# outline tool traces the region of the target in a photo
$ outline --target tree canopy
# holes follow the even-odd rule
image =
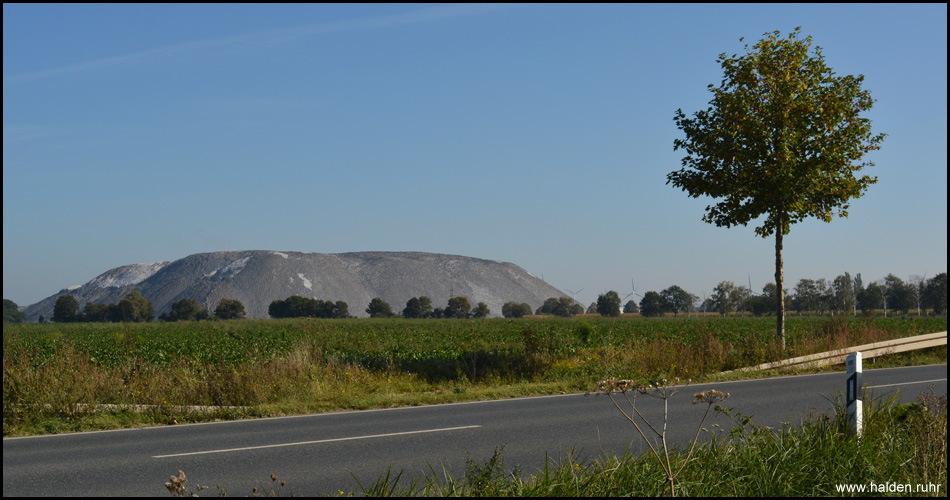
[[[58,323],[76,322],[81,318],[80,313],[78,300],[71,294],[65,294],[58,297],[55,303],[53,311],[52,320]]]
[[[662,316],[664,311],[664,302],[661,295],[654,291],[648,291],[643,296],[640,303],[639,308],[641,316],[648,317]]]
[[[488,305],[483,302],[478,302],[475,308],[472,310],[471,315],[474,318],[478,319],[487,317],[490,313],[490,309]]]
[[[514,301],[509,301],[504,304],[502,308],[502,315],[506,318],[520,318],[533,313],[530,305],[526,303],[518,303]]]
[[[276,300],[272,301],[268,308],[268,313],[271,317],[276,318],[308,317],[323,318],[348,318],[348,306],[346,302],[342,301],[337,301],[323,300],[303,297],[298,295],[294,295],[284,300]]]
[[[152,304],[137,290],[133,290],[127,294],[118,304],[116,315],[120,317],[122,322],[146,322],[151,321],[154,317],[154,309]]]
[[[384,318],[393,317],[394,315],[390,305],[379,297],[377,297],[372,299],[365,311],[372,318]]]
[[[574,314],[580,314],[584,312],[583,306],[575,303],[574,300],[568,297],[559,297],[561,298],[550,297],[534,312],[537,314],[550,314],[563,317],[568,317]],[[574,306],[576,306],[580,309],[579,313]]]
[[[458,296],[449,299],[447,306],[444,311],[444,316],[447,318],[466,318],[471,310],[471,305],[466,297]]]
[[[597,311],[601,316],[618,317],[620,316],[620,310],[621,300],[618,293],[615,291],[611,291],[599,295],[597,301]]]
[[[839,217],[847,217],[849,201],[860,197],[877,178],[858,173],[874,164],[864,159],[865,154],[878,148],[886,134],[872,135],[870,119],[860,117],[875,103],[868,92],[862,89],[863,76],[837,76],[826,64],[820,46],[811,55],[812,37],[800,38],[800,27],[783,39],[779,31],[768,34],[742,56],[721,54],[717,61],[724,71],[720,87],[708,86],[713,96],[708,109],[696,112],[689,119],[680,108],[673,119],[686,138],[674,140],[674,150],[686,151],[681,169],[667,174],[667,183],[686,191],[691,197],[708,196],[719,201],[706,207],[703,221],[729,227],[760,220],[754,232],[763,238],[776,234],[776,282],[779,289],[783,288],[782,236],[789,233],[791,225],[812,216],[829,223],[836,211]],[[782,294],[778,294],[777,333],[784,347],[784,306]]]
[[[185,298],[173,303],[170,312],[165,314],[160,315],[159,319],[163,321],[191,321],[204,320],[208,319],[208,313],[196,300]]]
[[[418,297],[414,297],[408,300],[405,308],[403,309],[402,314],[404,318],[426,318],[432,314],[433,310],[430,297],[425,296]]]
[[[238,300],[234,299],[222,298],[214,312],[215,317],[219,319],[229,320],[230,319],[244,319],[246,316],[245,306]]]
[[[19,310],[19,308],[16,303],[8,299],[3,299],[3,323],[22,323],[26,318],[26,314]]]

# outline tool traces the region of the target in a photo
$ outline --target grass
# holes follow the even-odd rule
[[[321,320],[305,319],[126,324],[35,324],[3,326],[3,436],[15,436],[408,405],[415,405],[591,390],[596,381],[611,377],[648,381],[678,377],[701,381],[718,380],[719,372],[778,359],[911,335],[946,330],[946,317],[854,318],[787,318],[788,349],[782,353],[774,340],[774,318],[613,318],[585,317],[465,320]],[[904,353],[868,363],[868,367],[947,361],[945,346],[925,353]],[[765,373],[732,375],[746,377],[769,376]],[[135,411],[131,405],[143,405],[148,411]],[[210,411],[194,409],[195,405],[213,407]]]

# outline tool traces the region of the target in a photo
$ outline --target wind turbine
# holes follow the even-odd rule
[[[633,278],[631,278],[631,283],[632,291],[621,299],[621,302],[624,303],[627,299],[633,295],[636,295],[642,298],[642,297],[643,296],[636,292],[636,288],[635,287]]]
[[[641,298],[642,300],[643,296],[642,295],[636,292],[636,289],[633,278],[631,278],[631,282],[632,292],[625,297],[626,300],[626,298],[632,296],[630,295],[635,295]]]
[[[751,297],[754,297],[758,295],[754,291],[751,284],[751,276],[748,272],[747,274],[748,282],[748,286],[749,292]]]
[[[565,288],[564,290],[572,294],[572,299],[575,303],[576,301],[576,295],[584,290],[584,288],[581,289],[575,292]]]

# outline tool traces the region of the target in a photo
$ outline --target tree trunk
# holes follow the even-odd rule
[[[782,253],[783,245],[784,214],[780,214],[777,221],[776,230],[775,262],[776,268],[775,275],[777,290],[777,324],[776,331],[781,347],[784,353],[785,347],[785,316],[784,293],[783,257]]]

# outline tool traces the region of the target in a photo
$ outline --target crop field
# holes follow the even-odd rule
[[[947,317],[907,317],[891,318],[786,318],[787,350],[782,353],[774,339],[775,318],[687,318],[593,317],[460,320],[352,319],[298,319],[109,324],[3,324],[3,424],[4,436],[190,421],[443,402],[548,393],[590,390],[601,379],[615,377],[649,380],[661,377],[703,380],[722,371],[789,357],[947,329]]]

